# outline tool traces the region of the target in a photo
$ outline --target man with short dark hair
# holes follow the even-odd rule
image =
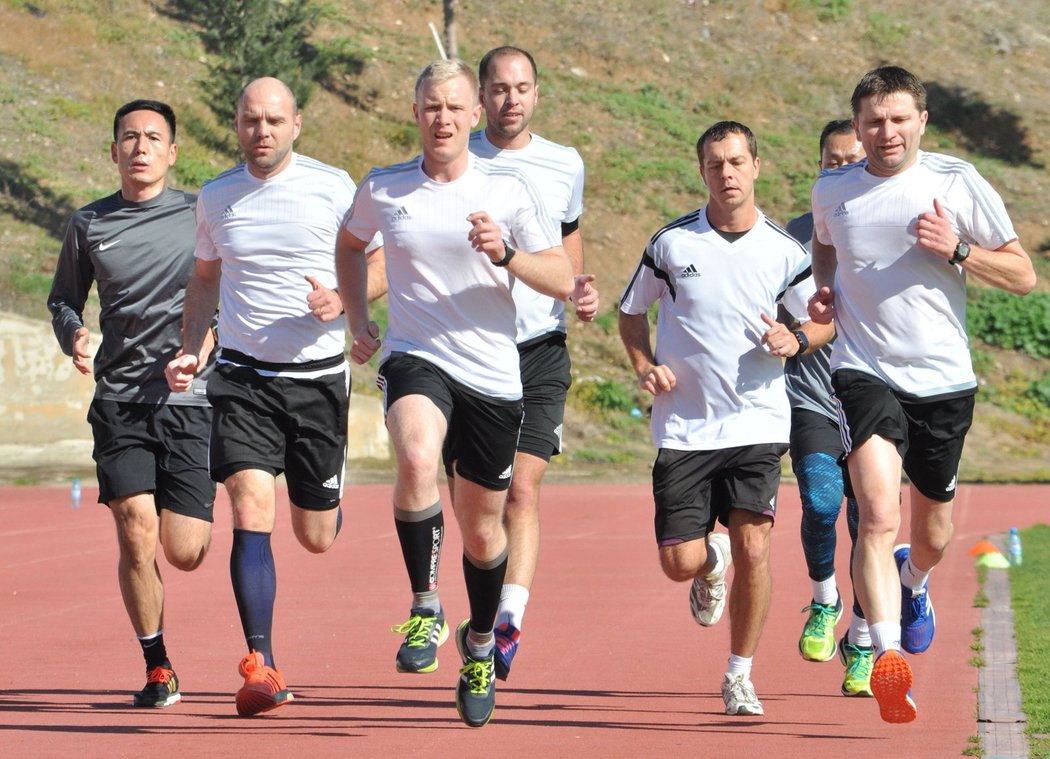
[[[871,696],[869,680],[873,660],[868,626],[854,594],[849,631],[836,644],[835,627],[844,609],[835,574],[836,523],[841,510],[845,489],[843,450],[837,413],[833,400],[829,366],[831,347],[830,343],[816,351],[785,360],[785,377],[791,408],[790,454],[802,504],[800,536],[812,589],[811,602],[804,610],[808,614],[799,641],[799,653],[808,661],[823,662],[834,658],[837,651],[846,669],[840,693],[847,696]],[[862,159],[865,155],[849,119],[829,121],[821,131],[818,146],[820,171],[831,171]],[[786,231],[809,249],[812,237],[812,213],[808,212],[786,224]],[[847,500],[847,523],[852,545],[856,543],[857,503],[850,496]],[[788,314],[789,321],[808,318],[808,314]]]
[[[196,270],[187,289],[183,353],[168,364],[167,375],[173,390],[189,385],[202,363],[201,344],[221,296],[218,330],[221,353],[208,393],[215,410],[210,452],[211,476],[224,484],[231,498],[234,524],[230,574],[248,652],[238,666],[245,683],[235,696],[238,714],[249,717],[287,704],[294,699],[274,661],[272,634],[276,573],[270,539],[275,520],[277,475],[286,475],[293,531],[302,546],[314,554],[329,550],[339,530],[346,457],[349,375],[332,252],[341,219],[352,201],[355,185],[346,172],[293,151],[302,123],[293,93],[282,80],[267,77],[249,82],[237,98],[234,127],[245,161],[204,186],[197,205]]]
[[[181,700],[181,692],[164,643],[164,588],[156,558],[158,538],[171,565],[188,572],[200,566],[210,543],[215,487],[208,476],[207,455],[211,413],[205,394],[206,366],[213,342],[208,338],[201,347],[202,373],[178,393],[169,391],[162,368],[178,352],[185,288],[193,269],[195,195],[167,187],[167,175],[177,158],[175,114],[167,104],[153,100],[134,100],[120,107],[114,116],[111,156],[120,173],[120,190],[77,211],[70,219],[48,300],[56,338],[81,375],[91,373],[90,335],[82,313],[93,282],[98,288],[102,342],[94,361],[95,392],[87,418],[92,427],[100,503],[106,503],[115,521],[120,555],[118,574],[122,597],[146,661],[147,683],[132,699],[136,707],[165,707]]]
[[[806,322],[795,335],[773,317],[779,302],[800,313],[812,288],[799,288],[811,278],[807,250],[758,210],[753,192],[760,165],[756,140],[749,127],[727,120],[711,126],[696,142],[700,171],[709,192],[708,205],[665,226],[652,237],[620,303],[620,334],[641,387],[653,395],[652,428],[658,455],[653,468],[656,536],[662,570],[672,581],[691,581],[690,608],[697,623],[707,627],[719,621],[727,601],[726,574],[731,562],[736,563],[730,606],[730,658],[720,687],[727,715],[763,715],[750,674],[771,599],[770,542],[780,478],[780,460],[788,445],[790,412],[784,386],[782,358],[821,346],[834,329]],[[651,347],[648,309],[659,301],[655,353]],[[714,531],[718,520],[728,527],[728,534]]]
[[[564,303],[522,285],[512,289],[517,312],[516,327],[523,390],[524,411],[504,520],[509,542],[508,566],[495,630],[497,678],[506,679],[519,646],[523,620],[539,558],[540,534],[539,498],[542,479],[552,456],[561,453],[565,402],[571,381]],[[561,230],[561,243],[572,264],[576,279],[572,300],[578,320],[591,321],[598,311],[598,293],[592,284],[594,276],[583,273],[583,243],[579,226],[583,208],[584,166],[577,150],[552,142],[529,130],[539,98],[538,74],[533,56],[520,48],[505,46],[488,51],[479,64],[480,101],[486,115],[486,127],[471,134],[470,151],[480,158],[521,170],[539,190],[545,207]]]
[[[970,163],[949,156],[923,152],[919,146],[927,122],[926,89],[918,78],[899,66],[882,66],[864,75],[852,94],[853,124],[867,159],[819,178],[813,189],[813,263],[818,292],[810,299],[809,312],[814,321],[835,322],[839,330],[831,358],[832,379],[839,408],[851,484],[859,505],[860,519],[854,562],[855,589],[868,619],[876,657],[870,683],[884,720],[896,723],[913,721],[918,713],[911,695],[912,671],[900,651],[923,653],[934,639],[935,619],[927,583],[931,571],[944,555],[953,533],[951,514],[964,438],[971,424],[976,388],[965,327],[967,273],[994,287],[1024,296],[1037,281],[1031,260],[1020,243],[1001,199]],[[893,546],[900,523],[900,482],[902,470],[909,475],[911,495],[910,545]]]

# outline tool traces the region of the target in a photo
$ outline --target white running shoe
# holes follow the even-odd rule
[[[732,560],[730,539],[726,533],[710,533],[707,537],[708,545],[720,554],[725,565],[721,572],[713,576],[704,577],[699,575],[694,578],[689,595],[691,613],[698,624],[702,626],[712,626],[720,620],[726,604],[727,588],[725,577]]]
[[[721,691],[725,706],[726,715],[743,716],[759,716],[764,714],[764,709],[756,694],[753,684],[743,674],[731,675],[727,673],[724,677],[721,687]]]

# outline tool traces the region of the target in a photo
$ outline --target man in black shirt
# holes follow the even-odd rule
[[[87,417],[92,426],[100,502],[108,505],[116,523],[119,551],[118,577],[122,596],[146,660],[147,684],[132,699],[136,707],[164,707],[178,702],[182,695],[162,638],[164,589],[156,559],[158,537],[170,564],[188,572],[201,564],[210,542],[215,487],[209,476],[207,455],[211,413],[205,394],[206,373],[185,393],[169,391],[163,368],[182,346],[181,325],[184,291],[194,267],[195,195],[166,187],[166,174],[177,158],[175,115],[169,105],[153,100],[135,100],[116,111],[111,156],[121,176],[121,190],[75,211],[69,222],[48,301],[56,337],[80,374],[91,373],[90,333],[83,321],[83,310],[93,281],[98,289],[102,341],[94,360],[95,394]]]

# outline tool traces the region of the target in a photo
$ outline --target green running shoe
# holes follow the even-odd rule
[[[799,650],[803,658],[808,661],[821,662],[829,661],[835,656],[836,646],[834,635],[834,628],[841,616],[843,609],[841,596],[834,605],[825,605],[814,602],[801,611],[810,612],[799,641]]]
[[[870,682],[874,658],[872,648],[863,648],[849,643],[845,634],[838,642],[838,651],[840,660],[845,666],[845,673],[841,689],[842,695],[847,696],[873,697]]]

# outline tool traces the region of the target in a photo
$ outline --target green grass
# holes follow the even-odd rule
[[[1050,572],[1050,525],[1042,524],[1021,531],[1024,550],[1024,564],[1011,570],[1010,577],[1018,660],[1017,671],[1022,693],[1023,710],[1027,716],[1026,732],[1029,739],[1030,757],[1050,758],[1050,711],[1050,658],[1045,654],[1050,647],[1050,607],[1047,603],[1047,577]]]

